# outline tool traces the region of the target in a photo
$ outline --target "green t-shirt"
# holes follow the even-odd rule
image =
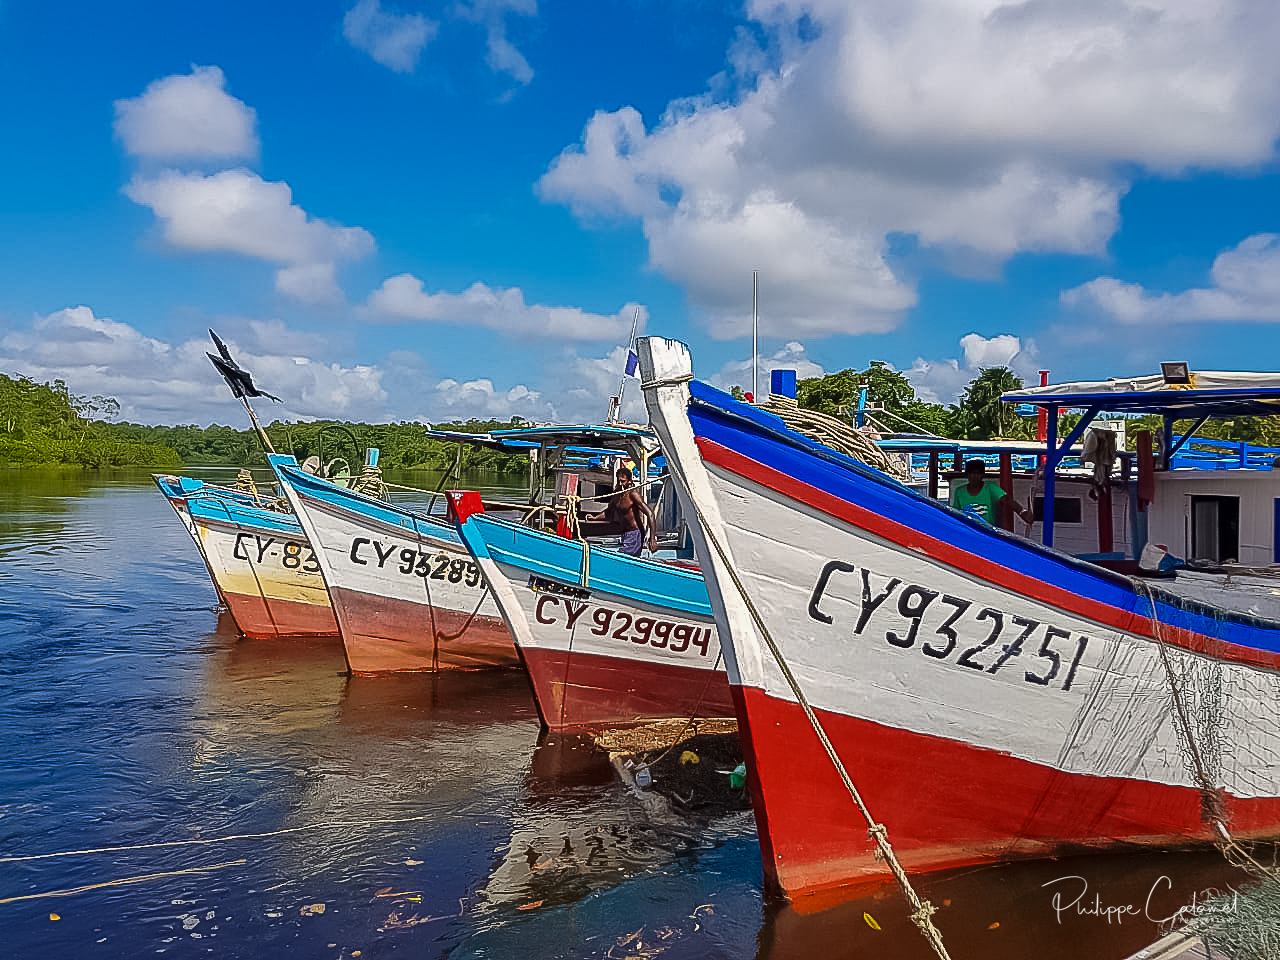
[[[970,494],[966,480],[953,490],[951,502],[952,506],[989,524],[993,522],[997,502],[1007,494],[996,482],[986,481],[978,494]]]

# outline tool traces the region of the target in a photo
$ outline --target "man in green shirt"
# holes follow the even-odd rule
[[[1007,494],[997,483],[985,480],[985,463],[978,459],[969,459],[965,466],[966,484],[954,488],[950,505],[988,524],[993,524],[1000,500]],[[1031,512],[1015,501],[1013,505],[1014,512],[1029,524],[1033,522],[1034,516]]]

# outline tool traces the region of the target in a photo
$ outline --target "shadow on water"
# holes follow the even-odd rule
[[[748,813],[707,821],[675,815],[654,796],[624,788],[608,759],[586,740],[541,735],[527,680],[521,672],[347,678],[339,641],[245,640],[223,616],[191,539],[144,473],[117,478],[60,472],[51,478],[1,476],[0,589],[0,926],[8,955],[299,957],[557,957],[642,958],[928,957],[897,893],[889,890],[815,915],[765,902],[753,820]],[[1080,875],[1103,909],[1131,905],[1165,917],[1202,890],[1240,881],[1215,857],[1141,856],[1022,865],[929,878],[920,885],[941,909],[937,918],[954,958],[1120,958],[1154,937],[1155,925],[1136,916],[1111,917],[1054,910],[1052,879]],[[1063,881],[1060,903],[1070,902],[1081,881]]]
[[[1087,856],[962,870],[916,880],[918,892],[936,907],[935,921],[953,958],[981,957],[985,960],[1066,960],[1084,957],[1126,957],[1155,941],[1180,912],[1216,893],[1237,889],[1250,878],[1231,867],[1216,853],[1147,853],[1118,856]],[[936,956],[910,919],[907,904],[896,886],[886,886],[867,896],[821,912],[805,913],[800,906],[778,905],[766,910],[759,936],[758,960],[798,960],[821,955],[826,960],[850,960],[883,956],[913,960],[927,960]]]

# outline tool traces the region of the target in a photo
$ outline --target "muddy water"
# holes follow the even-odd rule
[[[246,641],[218,613],[214,593],[189,537],[145,475],[0,474],[0,954],[20,956],[385,957],[928,957],[928,951],[892,890],[811,915],[765,903],[751,815],[699,822],[663,814],[619,785],[607,761],[578,743],[542,739],[526,680],[518,673],[347,679],[338,642]],[[1121,958],[1155,938],[1159,924],[1205,891],[1242,882],[1217,856],[1146,855],[1061,861],[964,872],[923,882],[953,958]]]

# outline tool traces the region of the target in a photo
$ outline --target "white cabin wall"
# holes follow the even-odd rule
[[[1155,499],[1149,508],[1149,543],[1165,544],[1175,556],[1186,557],[1190,554],[1190,497],[1194,495],[1239,497],[1239,562],[1243,564],[1271,564],[1274,556],[1274,500],[1280,496],[1280,471],[1186,471],[1156,473]]]
[[[1067,477],[1058,477],[1056,495],[1060,498],[1068,497],[1081,499],[1081,520],[1080,524],[1056,523],[1054,529],[1054,548],[1073,555],[1094,554],[1099,553],[1098,538],[1097,502],[1089,497],[1090,486],[1087,480]],[[1132,557],[1128,496],[1121,488],[1112,488],[1112,518],[1113,552],[1121,552],[1127,557]],[[1023,506],[1029,503],[1033,487],[1037,496],[1043,495],[1043,485],[1024,475],[1014,475],[1014,497]],[[1014,532],[1037,542],[1043,542],[1043,523],[1037,522],[1032,525],[1030,533],[1026,533],[1026,526],[1022,520],[1014,517]],[[947,487],[948,495],[958,485],[967,482],[960,476]],[[989,474],[987,479],[996,479]]]

